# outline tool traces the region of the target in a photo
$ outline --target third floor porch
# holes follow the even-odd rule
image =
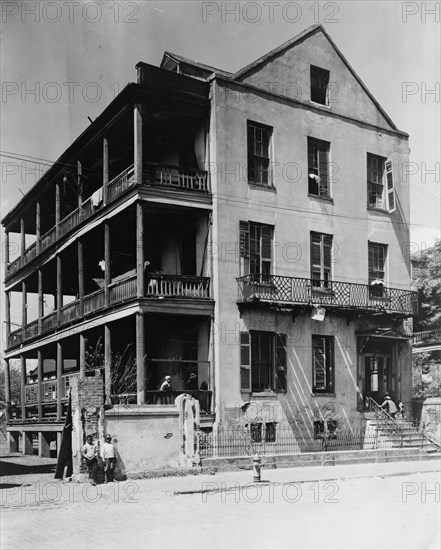
[[[127,86],[105,110],[57,160],[18,204],[3,220],[6,240],[6,281],[39,256],[53,250],[71,234],[113,210],[134,195],[144,199],[182,205],[196,204],[204,208],[211,208],[211,194],[209,176],[206,170],[208,151],[208,102],[206,85],[193,79],[152,68],[151,80]]]

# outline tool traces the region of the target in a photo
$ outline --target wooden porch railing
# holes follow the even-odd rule
[[[154,274],[146,274],[145,297],[164,297],[184,299],[210,299],[211,295],[210,284],[210,278],[206,277]],[[136,276],[132,276],[109,285],[109,301],[111,306],[118,304],[130,299],[136,298],[137,292]],[[83,297],[83,309],[84,315],[92,313],[105,307],[105,296],[104,289],[100,289]],[[9,333],[8,345],[11,347],[20,343],[27,339],[38,335],[38,320],[34,320],[25,327],[25,335],[21,328]],[[77,299],[61,308],[59,326],[80,319],[80,301]],[[55,311],[41,319],[41,335],[58,327],[57,312]]]
[[[109,286],[110,292],[110,304],[113,305],[127,300],[136,297],[137,292],[136,277],[137,276],[133,276],[113,284]]]
[[[83,305],[84,309],[84,314],[87,314],[102,308],[104,307],[104,290],[100,289],[95,292],[88,295],[84,297]]]
[[[383,287],[381,296],[374,296],[371,287],[367,285],[336,281],[317,280],[302,278],[271,275],[248,275],[237,279],[239,287],[239,302],[248,302],[261,300],[294,304],[319,305],[325,307],[330,307],[346,309],[355,309],[392,312],[410,316],[417,312],[417,296],[415,292],[405,290]]]
[[[107,186],[108,188],[108,201],[112,201],[133,185],[136,183],[134,177],[134,167],[135,166],[131,165],[120,174],[109,182]]]
[[[164,164],[144,163],[143,170],[143,182],[150,185],[154,185],[179,188],[181,189],[206,193],[210,192],[208,180],[208,173],[205,171]]]
[[[147,296],[157,296],[187,298],[210,298],[210,277],[205,277],[174,275],[152,274],[147,274],[146,293]]]

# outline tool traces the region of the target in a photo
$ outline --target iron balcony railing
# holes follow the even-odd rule
[[[337,281],[322,280],[272,275],[253,275],[238,278],[239,292],[239,303],[258,301],[320,306],[343,309],[357,309],[369,311],[383,311],[411,316],[417,313],[417,292],[385,287],[378,288],[367,285]]]
[[[144,163],[143,170],[143,183],[150,185],[165,187],[176,188],[182,190],[193,191],[205,193],[210,193],[208,174],[206,171],[183,167],[164,164]]]
[[[190,299],[205,300],[211,298],[211,292],[210,277],[157,274],[145,274],[145,289],[144,296],[148,298],[169,298],[183,300]],[[24,327],[11,332],[8,339],[9,348],[31,338],[46,333],[59,327],[78,320],[82,318],[80,300],[75,300],[61,308],[58,321],[57,312],[52,312],[41,319],[41,331],[39,331],[39,323],[36,319]],[[117,305],[137,297],[136,275],[112,283],[109,287],[109,306]],[[104,289],[99,289],[83,297],[83,315],[91,314],[106,307]]]

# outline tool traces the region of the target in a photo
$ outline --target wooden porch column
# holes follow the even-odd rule
[[[103,204],[106,205],[108,201],[108,188],[107,186],[109,182],[109,159],[108,142],[107,138],[103,138]]]
[[[26,409],[25,405],[26,397],[25,387],[26,383],[26,361],[24,355],[20,355],[21,369],[21,411],[22,419],[23,421],[26,417]]]
[[[105,281],[104,288],[104,293],[105,307],[109,306],[110,302],[110,289],[109,287],[111,283],[111,271],[110,248],[110,229],[109,222],[104,222],[104,252],[105,268],[104,277]]]
[[[83,379],[85,377],[86,361],[86,340],[84,334],[80,333],[79,336],[79,349],[80,353],[79,362],[79,371],[80,379]]]
[[[82,165],[80,161],[77,161],[77,182],[78,202],[78,207],[80,210],[80,218],[81,216],[81,212],[83,200],[82,178]]]
[[[43,417],[42,401],[43,375],[43,362],[42,353],[40,349],[38,349],[37,354],[37,363],[38,385],[37,393],[38,411],[38,419],[41,421]]]
[[[145,346],[144,323],[144,314],[141,310],[136,313],[136,354],[137,376],[137,404],[140,405],[145,404],[145,379],[146,375],[145,364]]]
[[[57,358],[56,363],[57,385],[56,404],[57,416],[57,420],[61,420],[62,412],[62,401],[61,403],[62,386],[63,359],[62,344],[59,340],[57,343]]]
[[[10,419],[11,398],[11,394],[10,371],[10,361],[7,359],[5,359],[5,395],[6,407],[5,411],[6,421],[8,422]]]
[[[112,356],[111,345],[111,330],[109,324],[104,324],[104,366],[105,388],[105,403],[110,404],[111,402],[111,378],[112,374],[111,369]]]
[[[61,259],[60,255],[57,255],[56,260],[56,276],[57,280],[56,301],[56,305],[57,323],[60,324],[61,320],[61,309],[63,305],[62,279],[62,266]]]
[[[43,284],[43,277],[42,270],[38,268],[37,272],[38,286],[38,333],[41,334],[42,330],[42,319],[44,315],[44,307]]]
[[[5,331],[6,343],[6,347],[8,347],[9,343],[9,338],[11,326],[10,317],[10,291],[6,291],[5,294]]]
[[[143,163],[142,152],[143,143],[142,112],[142,104],[136,104],[134,108],[134,173],[135,183],[138,184],[142,183],[142,167]]]
[[[139,298],[144,296],[144,254],[143,231],[143,209],[141,203],[137,203],[136,208],[136,253],[137,287],[137,295]]]
[[[56,232],[56,236],[57,240],[59,238],[60,230],[60,218],[61,214],[60,193],[60,186],[59,182],[57,182],[55,188],[55,218]]]
[[[37,201],[36,204],[36,252],[37,256],[40,252],[41,246],[41,215],[40,201]]]
[[[26,248],[26,247],[25,226],[23,217],[22,219],[21,217],[20,222],[21,242],[21,256],[23,256]]]
[[[24,341],[26,333],[27,317],[27,301],[26,282],[22,280],[22,337]]]
[[[5,242],[4,259],[6,266],[9,264],[9,255],[10,249],[9,251],[10,244],[10,240],[9,231],[5,229]]]
[[[79,310],[79,316],[82,317],[84,313],[84,273],[83,250],[83,243],[81,239],[78,239],[77,244],[77,254],[78,260],[77,258],[78,268],[78,288]]]

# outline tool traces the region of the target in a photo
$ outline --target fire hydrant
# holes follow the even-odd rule
[[[256,453],[253,458],[253,481],[256,482],[261,482],[261,468],[262,462],[259,454],[257,453]]]

